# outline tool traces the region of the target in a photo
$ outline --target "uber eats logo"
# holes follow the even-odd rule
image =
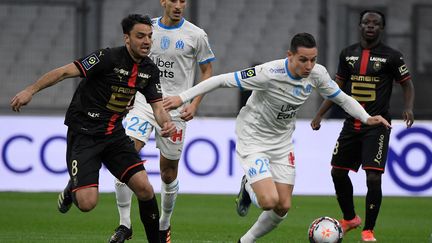
[[[172,61],[165,61],[158,57],[154,61],[158,67],[160,71],[160,77],[169,78],[174,78],[174,72],[169,70],[174,69],[174,62]]]

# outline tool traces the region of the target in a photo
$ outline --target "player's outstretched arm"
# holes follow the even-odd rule
[[[13,111],[19,112],[22,106],[27,105],[31,100],[33,95],[40,91],[61,81],[67,78],[78,77],[80,73],[77,67],[72,63],[63,66],[50,71],[45,74],[34,83],[30,85],[23,90],[16,94],[11,100],[10,104]]]
[[[167,97],[164,98],[164,108],[167,110],[171,110],[177,108],[187,101],[193,99],[193,98],[204,94],[221,87],[235,87],[231,83],[235,84],[234,75],[233,73],[226,73],[228,74],[223,74],[212,77],[206,80],[183,92],[177,96]]]
[[[388,128],[392,128],[391,127],[387,120],[380,116],[375,116],[371,117],[357,101],[353,98],[347,95],[343,92],[341,92],[335,97],[331,99],[342,108],[350,115],[355,118],[360,120],[363,123],[369,125],[379,125],[379,124],[383,125]]]

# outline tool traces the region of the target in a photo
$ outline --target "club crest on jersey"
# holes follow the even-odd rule
[[[375,71],[379,71],[380,70],[382,66],[381,62],[377,61],[373,63],[373,68]]]
[[[161,49],[165,50],[169,48],[170,42],[170,41],[169,37],[165,36],[164,35],[161,39],[160,43]]]
[[[181,39],[177,41],[175,45],[175,49],[182,50],[183,50],[185,45],[183,41],[183,39],[182,41]]]
[[[86,70],[89,70],[90,69],[98,63],[99,63],[99,60],[96,54],[93,54],[85,58],[82,62],[83,65]]]
[[[303,87],[299,86],[297,86],[293,88],[293,95],[296,96],[300,96],[301,94],[301,90],[302,92]]]
[[[240,72],[242,79],[245,79],[250,78],[256,76],[256,73],[255,68],[248,68],[250,69],[246,69]]]

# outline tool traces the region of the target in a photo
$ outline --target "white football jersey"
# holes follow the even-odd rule
[[[253,90],[252,94],[245,105],[241,110],[237,118],[236,133],[238,137],[237,150],[241,155],[246,155],[252,153],[281,149],[288,150],[292,150],[292,134],[295,128],[296,115],[301,105],[305,102],[315,88],[324,98],[331,98],[338,95],[341,91],[336,83],[330,77],[325,67],[319,64],[315,65],[309,77],[305,78],[295,78],[288,72],[288,59],[281,59],[262,64],[242,71],[235,72],[231,84],[236,86],[240,89]]]
[[[197,95],[208,92],[219,87],[237,87],[241,90],[251,90],[253,91],[246,104],[241,110],[236,120],[237,147],[236,149],[240,156],[246,156],[255,153],[274,151],[281,151],[281,154],[286,154],[287,151],[293,150],[292,141],[292,134],[295,128],[295,122],[297,113],[301,105],[305,102],[315,88],[324,98],[331,98],[338,104],[343,104],[343,99],[347,97],[339,88],[337,84],[330,77],[325,67],[321,65],[316,64],[307,78],[295,78],[289,73],[288,66],[288,59],[280,59],[240,71],[211,77],[210,79],[180,94],[180,98],[184,101],[189,100]],[[356,114],[362,115],[364,121],[368,115],[357,103],[359,109]],[[348,103],[355,102],[352,98]]]
[[[204,64],[216,60],[208,40],[206,32],[183,18],[177,26],[165,26],[161,21],[161,17],[153,18],[153,44],[149,55],[160,70],[160,79],[163,95],[168,96],[177,95],[193,86],[195,78],[197,64]],[[144,96],[139,93],[136,94],[134,109],[144,109],[144,111],[152,113],[152,109],[146,101]],[[175,117],[179,116],[179,112],[183,107],[179,107],[178,109],[170,112],[171,116]]]

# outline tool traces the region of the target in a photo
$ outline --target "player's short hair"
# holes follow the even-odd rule
[[[121,21],[121,24],[123,31],[124,34],[130,34],[130,32],[136,24],[145,24],[151,26],[152,26],[152,22],[150,17],[148,15],[134,14],[130,14]]]
[[[307,33],[298,33],[292,38],[290,46],[290,50],[292,53],[296,53],[299,47],[313,48],[317,46],[316,43],[315,39],[311,34]]]
[[[360,25],[365,14],[372,13],[377,14],[381,17],[383,26],[384,28],[386,23],[385,19],[385,15],[380,11],[376,10],[372,10],[368,9],[369,10],[365,10],[360,13],[360,17],[359,22]]]

